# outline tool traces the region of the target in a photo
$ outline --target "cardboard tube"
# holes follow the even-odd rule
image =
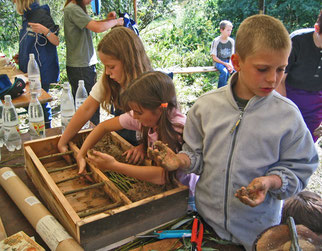
[[[58,251],[64,251],[68,250],[73,251],[83,251],[83,249],[66,231],[63,227],[50,213],[46,208],[35,196],[29,189],[13,171],[11,168],[5,167],[0,169],[0,183],[4,189],[15,203],[24,215],[34,228],[51,250]]]
[[[1,241],[7,238],[7,235],[1,219],[1,216],[0,219],[0,241]]]

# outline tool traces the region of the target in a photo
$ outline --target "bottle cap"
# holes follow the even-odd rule
[[[11,96],[9,95],[5,95],[4,99],[5,97],[5,102],[10,102],[11,100]]]
[[[32,98],[36,98],[38,95],[38,93],[36,92],[31,92],[31,96]]]
[[[32,53],[30,53],[29,56],[30,59],[34,59],[34,54]]]
[[[79,80],[78,83],[80,85],[84,85],[84,80]]]
[[[70,82],[64,82],[63,87],[65,89],[69,89],[70,88],[69,83]]]

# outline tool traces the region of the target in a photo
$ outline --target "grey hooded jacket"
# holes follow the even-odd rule
[[[254,96],[248,103],[243,112],[240,111],[233,97],[232,86],[237,81],[238,75],[237,72],[231,79],[228,85],[200,97],[189,111],[184,130],[184,143],[182,152],[188,155],[191,161],[191,165],[188,171],[201,175],[196,187],[196,205],[199,213],[221,238],[242,244],[249,251],[255,239],[261,232],[269,227],[280,223],[280,214],[283,200],[301,191],[307,184],[310,177],[318,166],[318,156],[311,136],[296,105],[288,99],[283,97],[274,91],[266,97]],[[243,186],[247,186],[255,177],[277,174],[282,180],[282,186],[279,190],[269,191],[263,203],[253,208],[242,203],[234,196],[236,190]]]

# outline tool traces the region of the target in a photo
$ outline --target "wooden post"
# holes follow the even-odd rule
[[[1,241],[7,238],[7,235],[1,219],[1,216],[0,219],[0,241]]]
[[[137,24],[137,1],[135,0],[133,0],[134,15],[134,19]]]
[[[259,14],[265,14],[265,0],[259,0]]]

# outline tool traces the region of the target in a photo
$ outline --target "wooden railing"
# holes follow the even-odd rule
[[[200,67],[182,67],[178,68],[176,67],[167,69],[167,71],[172,72],[174,74],[188,74],[199,73],[214,72],[219,71],[213,66],[202,66]]]

